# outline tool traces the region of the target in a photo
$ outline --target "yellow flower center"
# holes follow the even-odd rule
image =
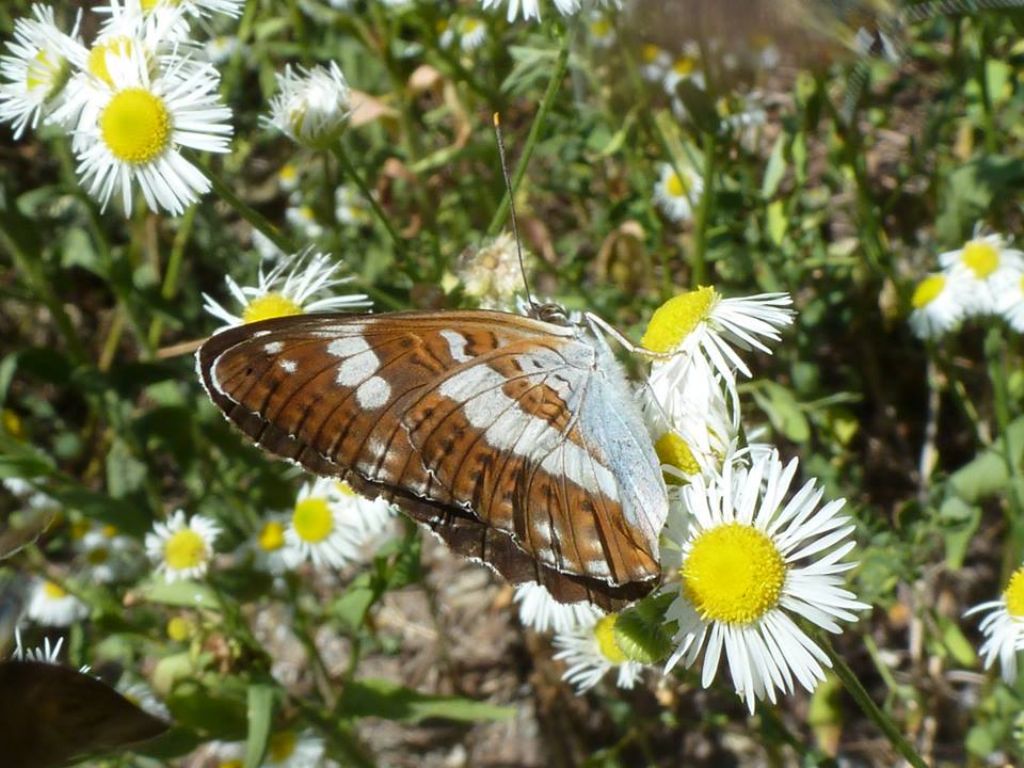
[[[243,323],[250,323],[273,318],[298,315],[303,314],[303,309],[299,304],[279,293],[272,292],[251,300],[242,313]]]
[[[188,570],[202,565],[208,559],[208,549],[204,538],[198,533],[190,528],[184,528],[171,535],[165,543],[164,552],[164,558],[167,565],[174,570]]]
[[[47,100],[61,90],[66,83],[70,72],[67,60],[61,56],[41,49],[36,54],[27,66],[25,84],[28,91],[41,90]]]
[[[70,535],[73,540],[78,541],[82,540],[89,531],[90,529],[90,522],[86,519],[80,518],[72,521],[70,527]]]
[[[149,12],[162,5],[167,6],[176,6],[180,4],[180,0],[141,0],[141,9],[146,12]]]
[[[665,184],[665,189],[668,195],[673,198],[678,198],[688,196],[690,189],[686,182],[683,180],[679,174],[673,171],[666,179]]]
[[[0,412],[0,424],[5,432],[12,437],[18,440],[23,440],[26,436],[23,424],[20,418],[13,410],[3,408]]]
[[[216,768],[243,768],[244,764],[242,760],[238,759],[230,759],[228,760],[219,762]]]
[[[751,624],[777,605],[781,596],[787,568],[782,555],[768,536],[751,526],[739,523],[727,523],[703,532],[695,539],[690,553],[680,569],[683,591],[703,619],[734,624]]]
[[[288,758],[294,753],[298,740],[295,732],[289,730],[275,733],[270,736],[267,752],[267,756],[274,762],[280,762]]]
[[[605,18],[599,18],[591,23],[590,27],[590,31],[593,36],[599,39],[605,38],[610,34],[612,29],[610,21]]]
[[[175,616],[168,621],[166,627],[166,634],[172,641],[179,642],[184,642],[190,637],[192,625],[190,621],[180,616]]]
[[[132,52],[132,42],[130,38],[123,36],[118,36],[96,44],[90,50],[86,65],[87,71],[110,86],[114,85],[107,64],[107,57],[109,53],[119,56],[129,56]]]
[[[989,242],[978,240],[967,242],[963,250],[962,261],[974,274],[979,280],[987,277],[999,267],[999,250]]]
[[[147,164],[163,153],[170,143],[172,124],[170,113],[162,99],[143,88],[129,88],[116,93],[98,119],[103,141],[118,160],[135,165]]]
[[[88,551],[86,558],[88,563],[94,566],[98,566],[107,562],[110,558],[110,551],[104,546],[96,547]]]
[[[617,618],[617,614],[609,614],[599,619],[594,628],[594,636],[602,655],[613,664],[621,664],[627,661],[627,657],[622,650],[615,638],[614,632]]]
[[[294,164],[288,163],[281,167],[279,173],[279,177],[284,183],[293,183],[298,177],[298,169]]]
[[[111,524],[107,524],[102,526],[100,530],[101,534],[106,538],[111,539],[118,535],[118,531],[117,527]]]
[[[673,432],[667,432],[658,439],[655,444],[656,453],[661,463],[672,466],[688,475],[694,475],[700,471],[700,467],[687,443],[677,434]],[[679,483],[679,479],[671,475],[666,474],[666,481]]]
[[[679,76],[686,76],[692,73],[696,67],[696,62],[690,57],[685,56],[676,59],[673,63],[672,67],[672,71]]]
[[[327,500],[320,497],[313,497],[298,501],[293,512],[292,523],[297,535],[304,541],[310,543],[317,543],[322,541],[330,535],[334,526],[332,513]]]
[[[1006,589],[1003,594],[1008,613],[1013,617],[1020,617],[1024,618],[1024,567],[1020,567],[1012,576]]]
[[[946,283],[946,276],[939,274],[928,276],[918,284],[915,289],[911,299],[911,304],[914,309],[920,309],[926,306],[936,299],[944,290]]]
[[[654,352],[666,353],[676,349],[689,334],[708,318],[720,298],[713,287],[698,287],[700,288],[673,297],[658,308],[652,317],[641,341],[641,345]]]
[[[460,33],[463,35],[470,35],[477,31],[481,27],[482,23],[479,19],[471,18],[465,18],[460,23]]]
[[[276,551],[284,546],[284,526],[279,521],[268,521],[263,527],[258,536],[258,545],[263,551],[268,552]]]
[[[59,600],[68,596],[68,593],[62,587],[55,583],[47,580],[43,582],[42,589],[43,593],[48,599],[55,600]]]
[[[656,44],[645,44],[641,50],[641,56],[642,60],[645,64],[649,64],[655,62],[661,53],[661,49]]]

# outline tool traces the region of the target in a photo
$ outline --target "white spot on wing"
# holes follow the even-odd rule
[[[290,374],[295,372],[297,369],[297,363],[293,360],[283,359],[279,361],[279,366],[286,372]]]
[[[380,361],[376,354],[370,349],[366,350],[347,358],[339,367],[336,380],[339,385],[350,387],[357,386],[371,377],[378,369]]]
[[[356,335],[354,336],[344,336],[333,340],[328,344],[327,349],[328,353],[337,357],[349,357],[369,350],[369,345],[362,336]]]
[[[284,346],[283,342],[277,341],[272,342],[268,342],[264,347],[264,351],[268,354],[274,355],[278,354],[282,351]]]
[[[465,336],[455,331],[445,329],[441,331],[441,335],[447,342],[452,359],[457,362],[465,362],[473,358],[466,353],[466,347],[468,342]]]
[[[356,396],[359,406],[364,409],[371,410],[378,409],[387,403],[391,395],[391,387],[385,379],[379,376],[372,376],[361,384],[356,390]]]

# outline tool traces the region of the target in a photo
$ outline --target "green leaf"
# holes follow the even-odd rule
[[[787,139],[786,133],[780,133],[771,151],[763,176],[761,190],[761,196],[766,200],[771,199],[775,194],[785,174],[786,168],[785,150]]]
[[[1009,478],[1007,464],[1003,449],[1003,440],[998,440],[994,447],[981,454],[950,476],[948,486],[958,496],[968,502],[975,503],[986,497],[1006,493]],[[1020,467],[1024,448],[1024,417],[1020,417],[1009,425],[1006,436],[1011,446],[1013,463]]]
[[[958,667],[971,668],[977,664],[977,655],[973,645],[966,637],[961,630],[958,622],[945,616],[938,616],[936,620],[941,632],[941,639],[943,644],[955,661]]]
[[[258,768],[264,756],[269,738],[276,690],[274,686],[263,683],[250,684],[247,693],[247,713],[248,729],[244,768]]]
[[[382,593],[369,574],[365,573],[359,576],[347,587],[342,595],[331,604],[329,613],[342,622],[350,629],[355,630],[362,626],[368,611],[379,598]]]
[[[794,395],[785,387],[772,381],[764,380],[753,391],[755,400],[760,408],[765,412],[775,429],[794,443],[803,443],[810,438],[810,425]]]
[[[952,569],[958,569],[962,567],[968,548],[973,540],[982,519],[981,510],[958,497],[952,495],[941,503],[938,517],[945,546],[947,566]]]
[[[783,200],[776,200],[768,205],[767,210],[767,226],[769,237],[775,246],[781,246],[785,239],[788,228],[788,218]]]
[[[424,694],[389,681],[376,679],[350,681],[343,691],[338,707],[339,713],[347,717],[380,717],[385,719],[407,722],[417,722],[430,718],[436,718],[464,722],[473,722],[487,720],[504,720],[515,716],[515,708],[494,705],[461,697]]]

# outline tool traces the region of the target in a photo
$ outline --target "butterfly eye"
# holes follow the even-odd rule
[[[535,318],[555,325],[566,326],[572,325],[568,314],[564,307],[553,303],[546,303],[539,305],[534,305],[532,314]]]

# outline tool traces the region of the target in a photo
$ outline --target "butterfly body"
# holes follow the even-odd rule
[[[455,551],[488,564],[512,582],[539,581],[564,603],[586,599],[611,608],[649,592],[658,574],[658,535],[667,514],[667,497],[658,458],[623,372],[604,340],[585,325],[559,324],[498,311],[397,312],[379,315],[307,315],[276,319],[228,329],[207,340],[196,357],[206,391],[227,417],[263,447],[318,474],[341,477],[366,496],[383,495],[442,538]]]

